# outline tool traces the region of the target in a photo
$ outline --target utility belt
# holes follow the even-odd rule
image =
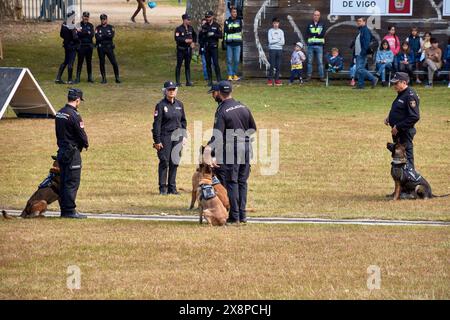
[[[205,49],[211,49],[218,48],[218,42],[214,42],[216,43],[206,43],[205,45]]]
[[[115,46],[113,42],[104,42],[102,43],[98,43],[97,46],[98,48],[103,49],[115,49]]]
[[[83,41],[80,45],[80,48],[93,48],[96,46],[92,43],[83,43]]]
[[[177,50],[187,51],[188,50],[192,48],[189,46],[185,47],[181,46],[177,46]]]
[[[72,145],[68,144],[58,150],[58,162],[63,165],[70,165],[70,169],[81,169],[81,158],[80,151],[77,146]]]

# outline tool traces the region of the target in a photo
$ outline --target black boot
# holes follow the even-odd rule
[[[61,78],[65,68],[65,65],[61,64],[59,68],[55,82],[55,83],[60,84],[65,84],[65,83]]]
[[[120,82],[121,84],[121,81],[118,75],[115,77],[115,82],[119,84]]]
[[[176,86],[179,87],[181,86],[180,77],[180,70],[178,69],[176,69],[176,75],[175,73],[176,82]]]
[[[92,75],[92,73],[91,73],[89,74],[88,75],[88,82],[90,83],[94,83]]]
[[[74,82],[76,84],[80,83],[81,71],[79,71],[77,70],[76,78]]]
[[[193,86],[193,82],[192,84],[191,79],[190,70],[186,70],[186,86]]]
[[[167,189],[167,185],[162,185],[159,187],[159,191],[160,195],[167,195],[168,193]]]
[[[73,84],[72,78],[73,74],[73,68],[68,68],[68,80],[67,84]]]
[[[101,83],[104,84],[108,83],[107,82],[106,78],[106,74],[101,74],[102,79]]]

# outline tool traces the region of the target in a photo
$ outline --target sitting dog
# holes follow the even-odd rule
[[[402,192],[411,195],[413,199],[427,199],[435,197],[444,197],[449,195],[439,196],[433,195],[431,187],[427,180],[420,175],[407,161],[405,146],[399,143],[394,144],[392,143],[387,143],[387,149],[392,152],[391,175],[395,183],[394,200],[399,200]]]
[[[191,202],[189,210],[193,210],[195,203],[199,197],[198,188],[199,190],[200,181],[202,177],[202,171],[206,165],[203,161],[203,156],[204,148],[203,145],[200,149],[200,163],[198,167],[194,173],[192,177],[192,187]],[[220,182],[217,177],[213,175],[212,179],[212,183],[214,190],[216,194],[222,202],[227,211],[230,209],[230,205],[227,191],[223,185]]]
[[[221,226],[225,225],[228,217],[228,211],[224,206],[222,202],[217,195],[213,186],[213,176],[211,167],[204,165],[200,172],[201,176],[200,178],[198,190],[200,206],[200,212],[199,219],[200,225],[203,221],[203,217],[207,220],[208,224],[214,226]]]
[[[23,218],[46,217],[43,215],[46,211],[48,205],[58,200],[59,200],[60,176],[60,170],[59,165],[55,156],[52,156],[53,161],[54,159],[53,165],[48,176],[39,186],[37,191],[31,196],[26,205],[26,206],[20,216]],[[10,219],[11,218],[3,209],[2,213],[4,218]]]

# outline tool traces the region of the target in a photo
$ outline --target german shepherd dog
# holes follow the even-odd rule
[[[429,199],[435,197],[445,197],[449,195],[438,196],[433,195],[431,187],[427,180],[422,176],[408,163],[406,155],[406,149],[404,145],[399,143],[394,144],[392,143],[387,143],[387,148],[392,154],[391,171],[391,175],[395,183],[394,200],[399,200],[401,192],[411,194],[414,199]]]
[[[59,199],[60,175],[60,170],[59,165],[55,156],[52,156],[53,161],[54,159],[53,165],[48,176],[39,186],[37,191],[31,196],[26,205],[26,206],[20,216],[22,218],[34,218],[36,217],[43,218],[48,206]],[[3,209],[2,213],[4,218],[10,219],[13,217],[9,216]]]
[[[226,224],[228,216],[228,210],[227,210],[218,196],[215,192],[212,185],[213,181],[212,167],[205,165],[201,169],[200,173],[201,175],[198,190],[200,206],[199,221],[201,225],[203,221],[203,217],[207,220],[208,224],[214,226],[222,226]]]
[[[206,165],[203,160],[203,154],[205,147],[201,145],[200,152],[199,165],[192,177],[192,185],[191,202],[189,210],[193,209],[199,197],[198,189],[200,185],[200,181],[202,177],[202,171]],[[227,191],[221,183],[217,183],[217,178],[213,178],[216,182],[213,181],[213,185],[215,193],[222,202],[227,211],[230,209],[230,205]]]

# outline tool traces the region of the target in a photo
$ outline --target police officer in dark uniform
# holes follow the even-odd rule
[[[246,106],[235,100],[231,96],[232,88],[231,83],[227,81],[221,81],[219,84],[219,96],[222,101],[219,106],[216,112],[213,136],[205,150],[204,158],[206,163],[214,167],[223,166],[225,172],[226,186],[230,203],[230,209],[228,223],[246,223],[247,182],[250,172],[251,148],[251,136],[256,130],[256,125],[253,117],[250,111]],[[212,161],[212,153],[215,152],[216,161]]]
[[[69,21],[74,18],[76,12],[72,11],[67,14],[67,19],[61,26],[60,32],[60,36],[63,40],[63,45],[65,52],[65,57],[64,62],[60,65],[55,82],[55,83],[59,84],[63,84],[65,83],[61,78],[64,71],[67,65],[68,71],[68,84],[72,84],[73,68],[74,62],[76,57],[76,53],[79,46],[79,42],[77,30],[74,24]]]
[[[190,24],[190,17],[187,13],[182,15],[183,24],[179,26],[175,29],[175,39],[177,46],[177,54],[176,77],[176,82],[177,86],[181,86],[180,77],[181,67],[184,59],[185,66],[186,86],[192,86],[190,65],[192,57],[192,51],[195,47],[195,43],[197,42],[197,35],[194,29]]]
[[[172,194],[178,194],[176,186],[176,178],[177,170],[181,155],[181,150],[186,138],[186,127],[187,123],[183,103],[176,99],[177,91],[177,87],[175,83],[171,81],[164,82],[164,98],[156,105],[154,114],[153,131],[152,129],[154,143],[153,146],[156,149],[159,160],[158,174],[159,180],[159,190],[161,195]]]
[[[216,77],[218,82],[221,81],[221,75],[218,57],[218,43],[222,36],[222,31],[221,27],[218,23],[214,21],[214,13],[211,11],[207,11],[205,15],[206,23],[202,26],[199,37],[200,45],[205,51],[206,65],[208,76],[208,85],[211,86],[212,84],[212,71],[211,60],[214,65]]]
[[[78,33],[78,37],[80,40],[80,46],[78,50],[78,54],[77,73],[75,82],[79,84],[83,64],[85,59],[86,59],[88,79],[88,82],[93,83],[92,72],[92,57],[94,45],[93,40],[95,34],[95,30],[93,25],[89,22],[90,12],[83,12],[83,18],[80,24],[80,30]]]
[[[385,120],[385,124],[390,126],[394,143],[398,143],[405,144],[408,163],[413,169],[414,167],[413,140],[416,133],[415,125],[420,119],[420,113],[419,108],[420,100],[416,92],[409,87],[408,88],[409,78],[408,74],[401,72],[396,72],[391,82],[395,85],[393,86],[398,94],[392,105],[389,115]]]
[[[114,52],[115,46],[113,42],[113,39],[115,35],[115,30],[113,26],[108,24],[108,18],[106,14],[101,14],[100,17],[101,21],[101,25],[97,26],[95,31],[96,43],[99,58],[100,66],[100,70],[102,78],[101,84],[107,83],[106,77],[105,62],[105,56],[107,56],[113,67],[116,81],[116,83],[121,83],[119,76],[119,70],[118,66]]]
[[[68,96],[68,103],[56,114],[55,125],[58,149],[57,158],[60,168],[60,197],[59,202],[61,210],[61,217],[68,218],[83,218],[87,217],[77,213],[75,200],[80,183],[82,163],[80,154],[83,148],[88,149],[89,145],[87,135],[84,128],[84,123],[78,111],[81,101],[84,101],[82,91],[78,89],[69,89]]]

